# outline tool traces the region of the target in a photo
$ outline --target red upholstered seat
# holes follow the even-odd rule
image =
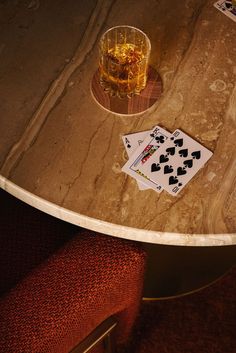
[[[16,199],[11,195],[0,189],[0,204],[1,208],[0,217],[0,271],[1,275],[0,280],[0,296],[14,286],[28,273],[59,248],[74,236],[80,229],[70,224],[63,222],[32,207]]]
[[[30,269],[23,266],[24,278],[17,275],[18,280],[15,285],[11,280],[11,289],[5,292],[0,301],[0,353],[67,353],[82,340],[98,325],[109,316],[114,315],[118,318],[117,337],[117,342],[123,342],[128,338],[138,311],[141,297],[145,262],[145,254],[138,244],[82,230],[76,236],[74,233],[75,227],[66,230],[67,236],[73,239],[67,241],[63,240],[60,249],[50,255],[47,247],[47,260],[43,255],[43,261]],[[23,229],[8,216],[8,221],[15,232],[14,236],[19,245]],[[27,221],[27,230],[22,238],[29,241],[34,238],[30,225],[30,219],[26,217],[20,221]],[[58,238],[53,233],[52,237],[56,239],[56,247],[58,247]],[[0,224],[0,240],[4,230]],[[22,262],[26,260],[27,255],[22,253]],[[61,231],[53,226],[50,231],[57,229],[56,233]],[[39,227],[43,230],[41,218]],[[29,256],[34,259],[33,253]],[[28,233],[29,239],[24,235]],[[31,251],[36,250],[32,246]],[[11,269],[10,274],[15,272]],[[51,236],[49,231],[47,237]],[[9,242],[13,244],[13,239]],[[4,258],[4,253],[0,255]],[[23,246],[19,249],[24,250]]]

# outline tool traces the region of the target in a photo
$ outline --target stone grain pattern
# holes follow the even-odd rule
[[[9,45],[9,51],[14,50],[15,41],[2,38],[0,44],[0,58],[4,54],[6,68],[0,78],[0,88],[4,102],[0,107],[1,130],[0,143],[1,175],[18,186],[60,207],[59,218],[64,208],[92,220],[85,225],[92,229],[101,221],[99,231],[117,236],[120,226],[120,235],[137,240],[187,245],[219,245],[236,243],[236,44],[236,24],[213,7],[213,1],[187,0],[181,2],[160,0],[136,0],[120,1],[102,0],[75,5],[73,1],[42,2],[37,10],[24,14],[18,2],[19,12],[9,15],[10,20],[2,26],[13,30],[22,17],[29,25],[30,39],[19,35],[15,59],[17,63],[24,52],[24,72],[16,75],[16,70],[7,58],[12,58],[10,52],[3,53]],[[150,63],[162,76],[164,87],[163,97],[149,111],[138,116],[119,116],[102,110],[93,99],[90,92],[91,79],[98,65],[98,44],[101,34],[111,26],[127,24],[140,28],[149,36],[152,46]],[[127,158],[121,139],[123,134],[150,129],[156,123],[171,131],[180,128],[212,151],[214,155],[207,164],[177,196],[173,197],[164,192],[158,194],[151,190],[139,191],[135,181],[120,171]],[[46,34],[42,19],[47,16],[58,24],[58,30],[52,38]],[[65,21],[57,16],[59,12],[74,24],[72,29],[61,25]],[[49,43],[46,47],[43,40],[35,45],[36,32],[38,36],[46,36]],[[35,22],[31,23],[38,16],[39,28],[35,28]],[[79,217],[71,221],[80,225]],[[39,62],[38,51],[44,60]]]

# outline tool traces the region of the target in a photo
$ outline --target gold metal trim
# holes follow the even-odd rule
[[[106,339],[106,338],[110,339],[110,335],[113,330],[117,325],[117,321],[114,317],[110,317],[104,321],[93,331],[80,343],[69,352],[72,353],[86,353],[90,351],[95,345],[101,341]],[[111,348],[108,348],[108,352],[109,350]]]
[[[233,268],[233,266],[217,278],[211,281],[205,285],[193,290],[180,294],[171,296],[161,297],[144,297],[143,296],[142,301],[159,301],[175,299],[187,296],[198,292],[204,289],[209,287],[214,284],[220,280],[225,276],[226,276],[229,271]]]

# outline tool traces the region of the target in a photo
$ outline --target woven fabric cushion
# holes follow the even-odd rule
[[[38,210],[16,199],[11,195],[0,189],[0,203],[1,207],[0,218],[0,271],[1,275],[0,280],[0,296],[18,283],[29,272],[52,254],[56,250],[78,233],[79,228],[65,222],[63,222]]]
[[[209,286],[197,292],[178,298],[146,303],[143,305],[130,346],[123,350],[122,353],[147,353],[151,352],[160,353],[236,353],[236,266],[223,277]]]
[[[69,351],[92,331],[98,324],[111,315],[117,314],[119,319],[118,332],[118,341],[123,342],[129,335],[140,304],[144,271],[145,254],[141,248],[135,243],[84,231],[78,235],[31,273],[5,296],[0,302],[0,352],[13,353],[65,353]]]

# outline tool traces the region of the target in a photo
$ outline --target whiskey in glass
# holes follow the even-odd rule
[[[99,62],[100,82],[106,92],[107,92],[111,95],[116,95],[121,98],[130,97],[141,92],[146,87],[148,64],[151,47],[150,41],[145,33],[138,29],[130,26],[118,26],[112,28],[105,32],[101,38],[99,45],[99,49],[100,57]]]

